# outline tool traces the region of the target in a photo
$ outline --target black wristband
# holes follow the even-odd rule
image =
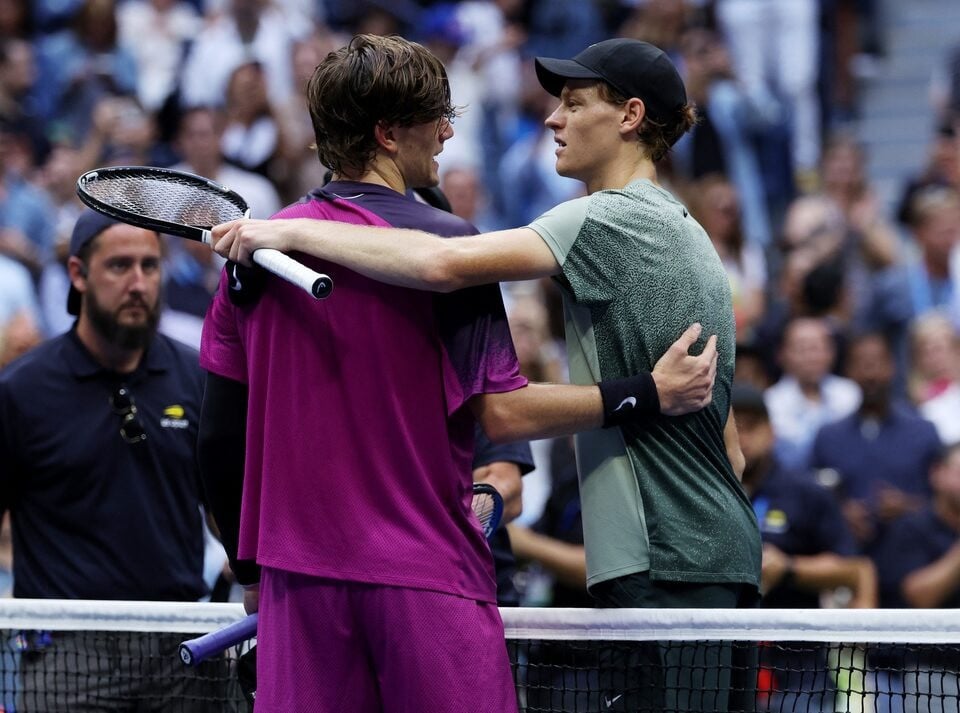
[[[606,380],[598,383],[603,403],[604,418],[603,427],[610,427],[628,423],[635,423],[660,414],[660,404],[656,386],[651,374],[643,372],[629,377]]]
[[[242,307],[254,304],[258,301],[266,285],[267,273],[264,269],[256,265],[246,266],[229,260],[225,266],[228,277],[228,295],[230,300],[235,306]]]
[[[230,559],[230,566],[238,583],[244,586],[250,586],[256,584],[260,581],[261,570],[259,565],[253,560]]]

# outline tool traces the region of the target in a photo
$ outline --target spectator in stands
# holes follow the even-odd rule
[[[827,322],[823,319],[800,317],[788,321],[779,353],[783,376],[765,392],[765,400],[776,441],[776,453],[779,462],[788,469],[800,470],[810,466],[810,451],[815,435],[821,426],[848,415],[856,409],[860,400],[859,390],[855,382],[832,373],[836,355],[836,346]]]
[[[881,606],[899,608],[955,608],[960,606],[960,445],[953,444],[942,452],[931,466],[929,480],[933,495],[930,503],[920,511],[905,515],[891,524],[882,540],[875,556],[880,576]],[[877,711],[932,710],[944,702],[943,695],[954,699],[960,690],[955,656],[937,647],[930,647],[925,650],[904,654],[899,648],[876,663]],[[915,662],[907,675],[903,670],[903,661]]]
[[[713,174],[704,177],[694,183],[691,189],[692,200],[691,208],[719,254],[731,286],[738,344],[752,340],[756,323],[761,317],[765,308],[767,272],[766,260],[761,243],[746,239],[739,196],[733,184],[720,174]]]
[[[482,231],[494,229],[495,224],[490,212],[490,195],[483,182],[481,174],[476,167],[469,165],[451,165],[442,170],[441,187],[450,202],[452,212],[468,221]]]
[[[960,247],[960,195],[954,187],[931,186],[915,192],[907,209],[908,223],[913,240],[913,253],[906,263],[909,292],[914,314],[919,315],[936,308],[947,310],[955,324],[960,325]]]
[[[934,423],[943,444],[960,443],[960,340],[956,327],[944,313],[932,312],[914,319],[912,333],[912,349],[911,394],[922,416]]]
[[[523,283],[527,288],[526,292],[503,290],[511,296],[505,300],[510,331],[519,361],[521,374],[533,383],[561,383],[567,381],[561,348],[549,333],[548,313],[538,283]],[[551,489],[551,459],[553,439],[537,439],[530,443],[535,467],[524,476],[524,509],[517,523],[529,526],[540,517]]]
[[[22,127],[29,137],[32,153],[36,160],[42,160],[48,148],[47,128],[39,113],[32,93],[38,76],[35,51],[32,42],[19,38],[0,38],[0,117],[3,121]]]
[[[835,596],[839,590],[850,596],[848,606],[860,608],[877,606],[877,575],[871,560],[858,554],[857,545],[847,526],[833,493],[817,482],[807,472],[786,470],[778,461],[774,452],[774,435],[761,390],[738,383],[733,389],[732,401],[746,463],[742,483],[750,497],[757,516],[763,543],[761,606],[773,608],[820,608],[822,599]],[[825,671],[825,646],[812,643],[791,645],[789,652],[761,648],[760,664],[774,673],[765,710],[808,710],[834,695],[834,683]]]
[[[884,536],[877,551],[877,559],[881,584],[881,602],[884,607],[904,608],[960,608],[960,444],[954,444],[944,449],[931,464],[929,475],[932,499],[925,507],[893,522]]]
[[[0,331],[3,335],[0,339],[0,369],[34,348],[42,342],[43,338],[38,322],[28,310],[21,310],[4,323],[0,324]]]
[[[27,130],[21,125],[12,125],[0,120],[0,253],[16,259],[27,267],[32,273],[37,274],[46,260],[51,257],[55,237],[52,206],[48,195],[32,181],[37,166]]]
[[[40,111],[47,120],[55,120],[66,125],[73,136],[82,138],[89,131],[95,104],[104,96],[119,95],[136,95],[138,78],[136,60],[126,49],[118,45],[115,0],[84,0],[71,22],[70,27],[42,37],[38,42],[38,66],[41,74],[36,85]]]
[[[201,20],[194,6],[184,0],[126,0],[117,7],[117,17],[119,45],[135,58],[138,76],[137,96],[142,106],[151,113],[157,112],[178,87],[181,78],[180,73],[187,47],[201,28]]]
[[[569,436],[552,440],[550,459],[550,494],[540,518],[530,527],[515,523],[508,526],[514,552],[521,566],[519,575],[525,606],[540,606],[590,608],[596,605],[586,588],[586,563],[579,488],[573,442]],[[554,649],[549,646],[533,647],[530,652],[526,696],[527,709],[558,711],[600,710],[600,698],[595,682],[592,687],[584,685],[590,670],[595,667],[594,653]]]
[[[566,437],[552,440],[550,458],[550,492],[540,517],[530,528],[516,523],[508,527],[515,556],[528,567],[535,562],[550,576],[551,585],[548,599],[532,601],[531,597],[540,595],[527,591],[525,600],[529,605],[541,606],[547,603],[551,606],[589,608],[596,604],[586,590],[586,566],[579,487],[572,438]]]
[[[535,463],[530,448],[526,441],[504,444],[493,444],[486,436],[478,425],[475,430],[476,440],[473,462],[473,482],[486,483],[497,489],[504,501],[504,510],[500,527],[489,539],[497,583],[497,606],[520,606],[521,599],[515,583],[516,563],[509,534],[506,525],[518,517],[523,507],[523,476],[532,471]]]
[[[544,126],[542,117],[552,111],[555,99],[542,90],[536,79],[533,62],[526,62],[523,67],[520,79],[524,88],[521,100],[521,112],[527,119],[528,129],[517,136],[502,158],[499,169],[499,181],[503,205],[501,218],[506,226],[526,224],[554,206],[572,198],[583,194],[583,185],[574,179],[558,175],[554,168],[556,160],[553,133]]]
[[[763,559],[763,606],[778,608],[819,608],[821,596],[843,587],[850,591],[850,606],[861,608],[877,606],[876,572],[869,559],[859,556],[857,544],[847,526],[834,495],[805,471],[792,471],[783,467],[775,455],[775,438],[762,392],[754,387],[737,384],[733,392],[733,406],[746,462],[742,481],[757,515],[764,546]]]
[[[44,334],[50,336],[63,333],[72,326],[73,318],[63,308],[70,286],[67,265],[69,254],[69,243],[73,228],[83,209],[83,205],[77,196],[76,188],[77,178],[83,171],[81,164],[82,156],[77,149],[65,142],[57,142],[52,148],[40,172],[39,184],[47,193],[53,204],[53,219],[55,226],[55,238],[52,256],[44,264],[37,284]]]
[[[937,128],[929,143],[926,160],[918,174],[909,178],[896,204],[896,218],[902,225],[909,225],[911,202],[914,195],[923,188],[930,186],[960,186],[960,164],[957,138],[953,119],[946,119],[938,124]]]
[[[764,113],[782,112],[791,127],[791,162],[798,186],[806,192],[816,188],[816,171],[821,152],[820,101],[817,92],[820,4],[817,0],[793,0],[789,2],[768,2],[764,0],[714,0],[716,17],[730,48],[736,74],[757,107]]]
[[[41,317],[36,293],[32,276],[25,266],[10,257],[0,254],[0,328],[19,314],[27,314],[36,325],[41,325]]]
[[[726,45],[718,34],[704,28],[693,28],[683,34],[681,45],[685,82],[691,97],[696,101],[699,121],[692,131],[678,143],[674,161],[683,177],[695,180],[713,174],[725,174],[735,186],[740,197],[743,231],[746,242],[764,249],[772,243],[771,207],[784,200],[777,195],[787,191],[774,189],[773,182],[765,180],[759,148],[765,138],[770,138],[782,128],[758,112],[734,75]]]
[[[78,317],[72,331],[47,341],[0,371],[0,507],[11,512],[14,548],[14,596],[29,598],[194,601],[204,595],[201,495],[195,452],[203,380],[196,353],[155,333],[160,299],[161,242],[158,234],[121,224],[88,210],[80,216],[71,239],[67,310]],[[74,710],[105,705],[99,694],[153,705],[178,704],[191,711],[211,711],[204,699],[210,685],[202,674],[178,664],[176,636],[118,633],[93,648],[78,635],[58,634],[46,646],[47,655],[30,655],[32,640],[20,662],[24,710]],[[139,674],[144,654],[151,657],[153,671],[168,671],[163,692]],[[65,677],[77,683],[57,690],[55,701],[42,698],[49,682]]]
[[[863,147],[848,134],[838,133],[829,138],[825,144],[821,165],[822,192],[838,208],[845,221],[848,233],[846,240],[849,246],[846,251],[855,251],[857,259],[872,270],[881,270],[899,262],[898,237],[883,211],[876,193],[869,184],[866,175],[866,157]]]
[[[27,40],[33,40],[35,26],[33,21],[31,0],[0,0],[0,38],[17,38]]]
[[[267,0],[227,0],[225,7],[227,11],[211,19],[195,38],[183,66],[180,99],[180,106],[185,108],[201,105],[218,105],[225,99],[229,77],[238,65],[251,61],[259,62],[264,68],[271,100],[279,105],[287,101],[293,92],[293,81],[291,59],[293,42],[296,38],[280,9]],[[310,28],[305,24],[302,29],[305,35]]]
[[[153,116],[144,111],[133,95],[119,96],[105,95],[94,103],[91,125],[80,147],[80,161],[85,171],[104,165],[155,165],[158,157],[153,153],[157,148],[155,120]]]
[[[229,164],[224,160],[221,143],[226,118],[221,110],[213,107],[194,107],[185,110],[181,116],[175,138],[174,147],[181,160],[171,168],[186,171],[212,179],[239,193],[247,202],[251,209],[251,216],[265,218],[271,216],[280,209],[281,205],[276,189],[269,180],[262,176]]]
[[[911,344],[910,355],[911,369],[909,377],[909,395],[914,404],[921,407],[929,401],[941,395],[957,382],[958,375],[958,332],[945,313],[936,310],[913,319],[911,326]],[[952,439],[945,439],[944,443],[951,443]]]
[[[856,337],[850,342],[846,374],[859,388],[863,398],[856,412],[822,427],[817,434],[812,449],[812,467],[834,469],[839,475],[838,491],[847,521],[863,552],[871,553],[885,526],[901,515],[918,510],[925,505],[929,496],[927,473],[941,449],[941,443],[933,424],[919,417],[909,405],[901,402],[894,395],[895,364],[890,346],[882,334],[868,333]]]
[[[272,181],[283,174],[279,165],[286,151],[287,137],[283,134],[284,124],[278,120],[278,113],[268,95],[264,68],[257,62],[247,62],[239,65],[231,73],[227,86],[225,106],[226,112],[226,121],[221,139],[221,150],[226,161],[244,170],[259,174]]]

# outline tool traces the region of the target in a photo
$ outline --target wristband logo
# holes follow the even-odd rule
[[[621,402],[613,411],[616,412],[627,407],[632,409],[636,407],[637,401],[636,397],[632,396],[624,398]]]

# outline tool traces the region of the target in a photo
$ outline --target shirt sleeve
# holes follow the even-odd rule
[[[200,366],[208,371],[244,384],[248,383],[247,361],[238,326],[237,308],[233,305],[227,295],[228,283],[226,272],[222,270],[219,286],[203,323],[200,351]]]
[[[535,466],[531,450],[528,442],[523,441],[500,444],[492,443],[478,424],[476,430],[476,439],[473,465],[474,469],[488,465],[494,462],[510,462],[516,464],[524,475],[532,471]]]
[[[551,250],[559,265],[563,266],[579,234],[586,217],[590,196],[584,196],[560,204],[537,218],[528,226],[540,235]]]
[[[435,312],[444,355],[444,376],[448,415],[455,412],[472,397],[484,393],[502,393],[524,387],[528,382],[520,373],[519,363],[512,340],[499,286],[495,284],[468,288],[445,294],[439,294],[434,297]]]

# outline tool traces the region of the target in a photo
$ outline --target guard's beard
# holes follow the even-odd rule
[[[147,315],[146,320],[140,325],[126,325],[118,322],[117,313],[125,307],[130,307],[131,303],[125,304],[115,312],[111,312],[101,307],[92,291],[87,291],[84,296],[84,310],[93,328],[108,342],[122,349],[131,350],[146,348],[156,332],[160,313],[160,300],[151,308],[142,300],[135,301],[137,305],[145,308]]]

